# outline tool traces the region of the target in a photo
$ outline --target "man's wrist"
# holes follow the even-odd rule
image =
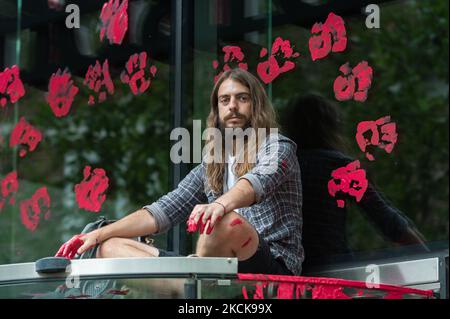
[[[226,214],[228,211],[225,205],[217,200],[216,199],[213,203],[220,205],[223,209],[224,210],[224,214]]]

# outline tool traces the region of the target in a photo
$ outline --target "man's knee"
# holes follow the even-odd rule
[[[118,238],[114,237],[105,241],[98,246],[97,252],[96,254],[97,258],[110,258],[114,255],[114,251],[116,250],[118,246],[123,244],[121,238]]]
[[[215,226],[213,230],[209,235],[203,234],[200,235],[197,245],[197,254],[205,256],[213,256],[219,252],[224,253],[222,252],[232,251],[234,252],[241,247],[242,242],[244,244],[252,234],[256,232],[250,224],[241,216],[234,212],[232,212],[225,215]]]

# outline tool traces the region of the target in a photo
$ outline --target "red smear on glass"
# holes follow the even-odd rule
[[[47,191],[47,187],[42,187],[35,192],[33,196],[29,199],[21,201],[20,206],[21,219],[24,226],[29,230],[33,232],[36,230],[39,224],[41,216],[44,215],[45,220],[49,219],[50,215],[50,197]]]
[[[53,112],[56,117],[61,117],[66,116],[69,112],[74,99],[79,90],[73,83],[70,72],[66,68],[63,73],[59,68],[56,73],[53,73],[50,79],[48,89],[49,91],[47,95],[46,99],[50,106]]]
[[[315,23],[311,29],[311,33],[312,35],[309,40],[309,48],[311,55],[313,61],[324,58],[331,52],[341,52],[346,49],[347,41],[345,25],[344,20],[340,16],[330,13],[327,18],[324,24],[320,23]]]
[[[4,206],[7,201],[10,205],[15,205],[15,194],[17,193],[19,186],[17,175],[17,172],[13,172],[9,173],[4,179],[0,181],[0,213]],[[9,197],[9,201],[8,201],[8,197]]]
[[[386,116],[374,121],[363,121],[359,123],[357,127],[356,140],[358,145],[362,152],[365,152],[368,159],[372,161],[375,159],[368,149],[369,146],[375,146],[379,148],[384,149],[387,153],[391,153],[397,141],[398,135],[396,131],[396,122],[390,122],[391,118],[390,116]],[[371,134],[370,139],[365,136],[367,136],[366,132]]]
[[[96,93],[98,93],[98,102],[101,103],[106,99],[106,95],[107,91],[110,95],[114,94],[114,85],[110,76],[109,69],[109,64],[107,58],[102,66],[97,59],[95,66],[90,65],[85,77],[83,84],[87,86]],[[95,98],[92,94],[89,97],[89,105],[95,104]]]
[[[365,170],[360,169],[360,163],[358,160],[351,163],[344,167],[339,168],[333,171],[331,175],[332,175],[333,179],[328,182],[328,192],[332,197],[336,197],[336,193],[340,192],[354,197],[358,203],[362,198],[368,186],[368,182],[366,178]],[[338,206],[343,209],[344,205],[342,200],[338,200]]]
[[[129,289],[125,289],[123,290],[110,290],[107,292],[108,294],[119,295],[126,295],[128,294],[130,290]]]
[[[20,70],[18,66],[15,65],[11,67],[11,69],[7,68],[2,72],[0,72],[0,108],[6,107],[5,106],[8,101],[12,103],[16,103],[19,99],[25,95],[25,90],[22,82],[20,78]]]
[[[359,281],[329,278],[294,276],[255,274],[244,274],[238,273],[238,279],[244,281],[252,281],[257,282],[255,285],[257,289],[255,294],[259,299],[262,289],[258,291],[258,286],[270,285],[278,285],[277,298],[283,298],[290,299],[294,297],[294,290],[296,299],[302,297],[307,289],[312,291],[312,299],[351,299],[352,297],[346,294],[344,288],[357,289],[356,295],[360,297],[364,294],[364,291],[369,291],[382,290],[385,294],[383,299],[398,299],[407,294],[411,294],[428,297],[429,298],[433,297],[433,290],[422,290],[402,287],[398,287],[393,285],[379,284],[377,288],[369,288],[365,282]],[[249,299],[245,285],[242,289],[244,298]]]
[[[128,28],[128,16],[127,12],[128,4],[128,0],[110,0],[104,4],[100,16],[100,18],[103,24],[100,31],[100,40],[103,40],[105,34],[111,44],[121,44],[125,36],[125,34]]]
[[[336,99],[340,101],[344,101],[353,99],[359,102],[363,102],[367,99],[368,91],[371,87],[373,75],[373,69],[369,66],[367,61],[361,61],[356,67],[351,70],[348,62],[340,67],[340,71],[344,74],[337,77],[334,82],[333,87]]]
[[[251,241],[252,239],[250,236],[248,239],[241,247],[242,248],[246,247]]]
[[[121,73],[121,81],[124,83],[129,85],[133,94],[136,95],[144,93],[151,85],[151,80],[155,77],[157,70],[156,66],[151,66],[147,72],[151,74],[146,77],[147,61],[147,52],[142,52],[139,54],[133,54],[129,59],[126,64],[126,70]]]
[[[26,121],[24,117],[21,117],[19,121],[14,128],[11,134],[9,144],[11,148],[17,145],[28,146],[28,150],[26,148],[22,148],[19,152],[20,157],[24,157],[28,152],[33,152],[42,139],[43,137],[41,132]]]
[[[106,198],[105,192],[109,185],[109,180],[104,169],[98,168],[94,169],[91,174],[91,167],[87,165],[84,169],[83,174],[84,177],[82,182],[76,185],[75,185],[74,189],[76,197],[76,201],[78,204],[79,208],[94,212],[100,212],[102,204]]]
[[[294,52],[289,40],[284,40],[280,37],[277,37],[273,43],[272,46],[271,54],[266,61],[260,62],[257,66],[257,72],[261,80],[266,84],[270,83],[282,74],[290,71],[295,68],[295,63],[292,61],[300,56],[299,52]],[[263,48],[260,53],[261,58],[267,55],[267,49]],[[279,64],[276,58],[277,56],[285,62],[281,65]]]
[[[222,48],[224,56],[222,71],[219,72],[214,78],[214,82],[218,82],[217,81],[223,73],[223,72],[231,69],[235,64],[239,68],[246,70],[248,70],[248,65],[245,61],[245,56],[242,50],[239,46],[226,46]],[[218,69],[220,63],[214,59],[213,64],[214,69]]]
[[[242,220],[238,218],[235,218],[230,224],[231,227],[233,227],[237,225],[243,224]]]

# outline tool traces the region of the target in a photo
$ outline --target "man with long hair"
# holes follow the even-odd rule
[[[260,273],[292,275],[300,275],[304,256],[301,242],[302,220],[301,206],[302,202],[300,169],[296,155],[296,143],[278,133],[274,110],[260,81],[249,72],[239,69],[232,69],[223,73],[216,83],[211,95],[211,110],[207,120],[208,131],[214,133],[208,138],[206,147],[212,151],[204,152],[202,163],[197,166],[181,181],[176,189],[152,203],[114,223],[84,235],[77,235],[61,247],[56,256],[72,257],[76,253],[80,254],[98,244],[97,257],[158,257],[171,256],[169,252],[131,239],[140,236],[161,233],[188,219],[188,230],[193,231],[199,229],[200,234],[195,253],[200,257],[238,257],[238,271],[242,273]],[[232,139],[227,139],[231,132]]]

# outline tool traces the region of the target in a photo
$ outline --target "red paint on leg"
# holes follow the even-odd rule
[[[246,247],[252,240],[252,239],[250,236],[248,239],[241,247],[242,248]]]
[[[244,223],[243,222],[241,219],[237,218],[235,218],[230,224],[231,228],[232,227],[239,225]]]

